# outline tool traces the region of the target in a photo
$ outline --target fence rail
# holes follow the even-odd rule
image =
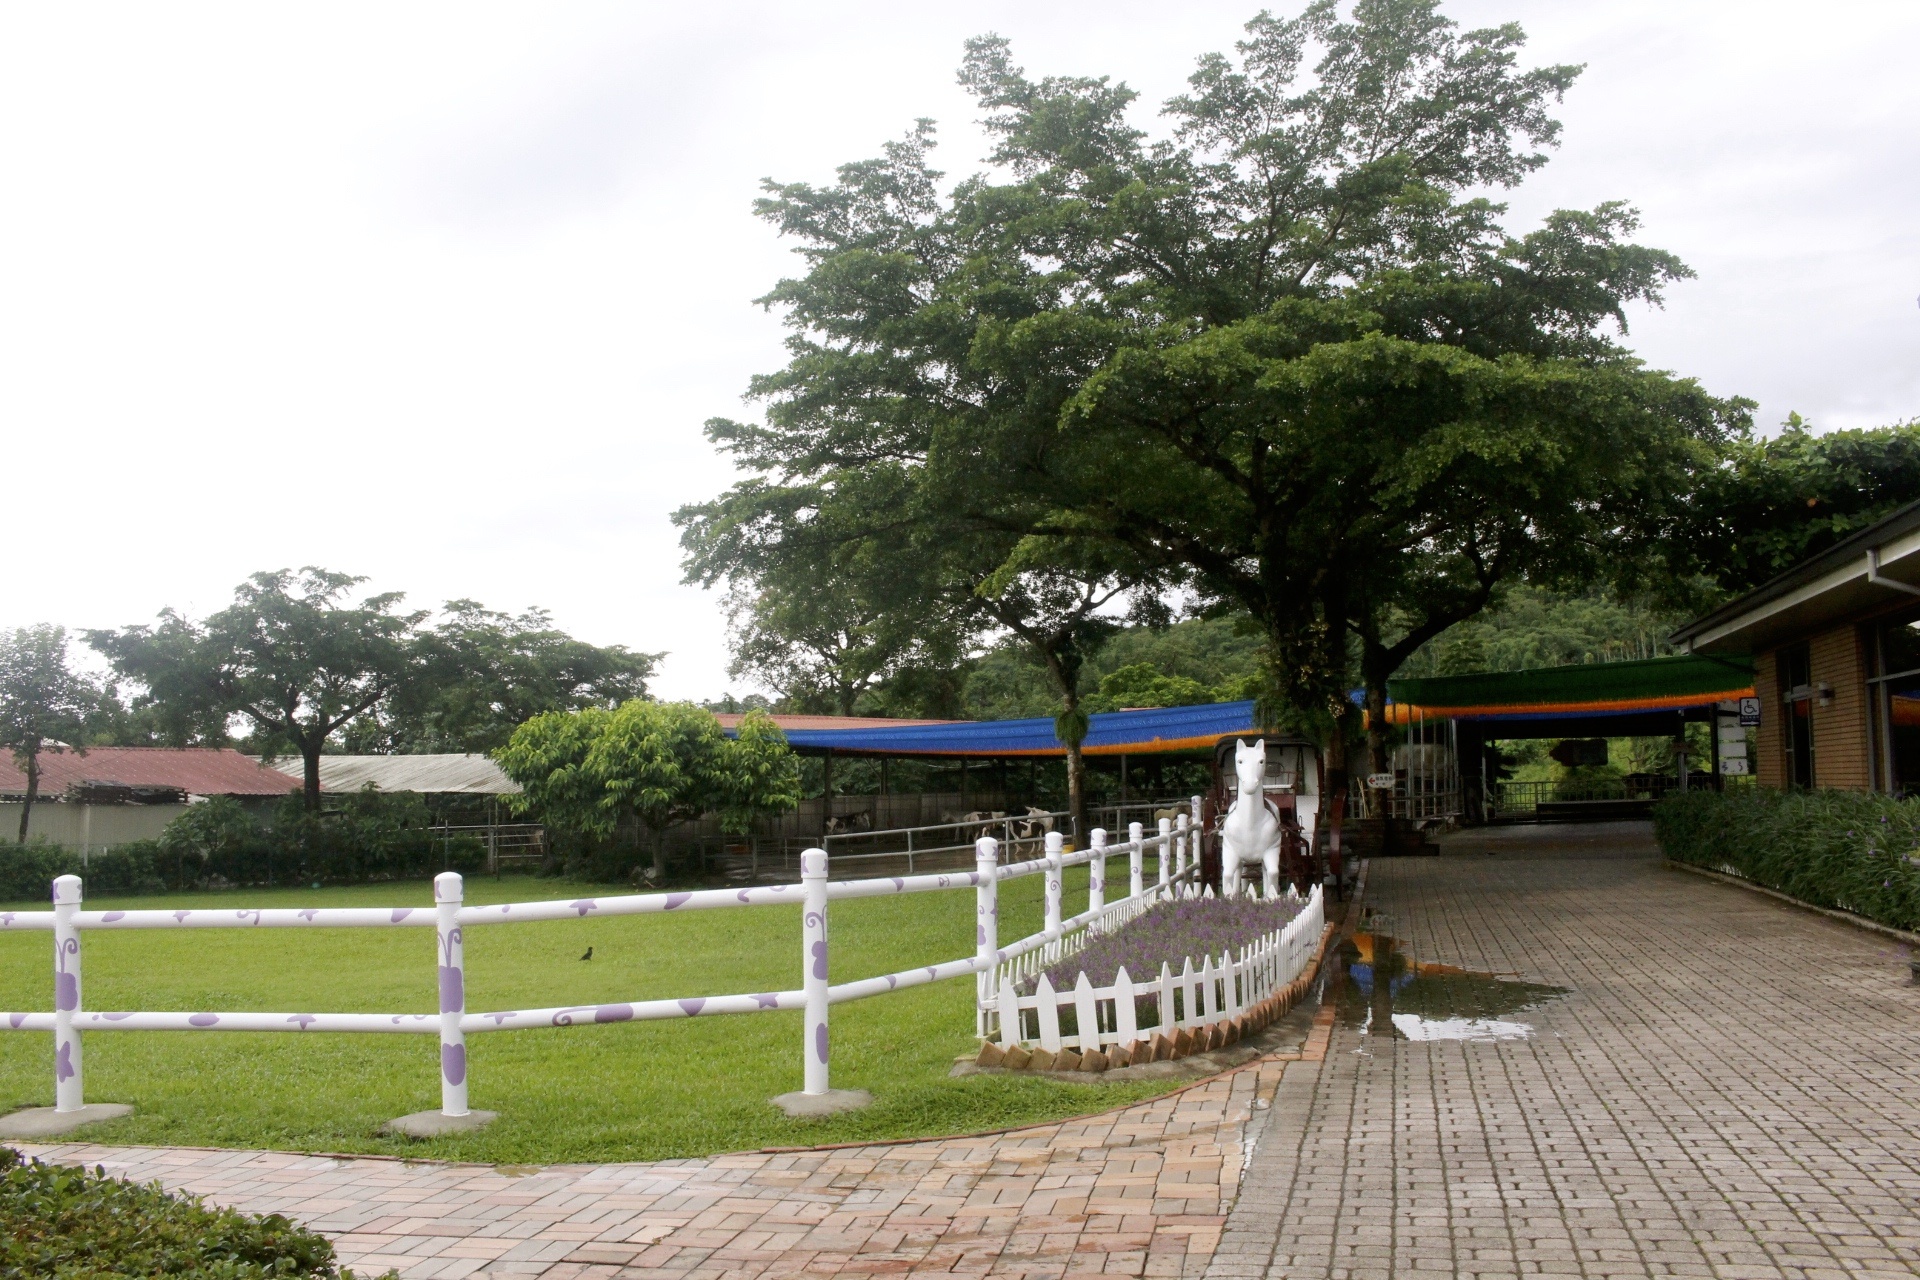
[[[969,974],[976,975],[980,1027],[997,1005],[996,967],[1030,954],[1060,954],[1097,921],[1115,920],[1166,895],[1196,868],[1198,848],[1188,825],[1161,821],[1157,835],[1146,836],[1138,822],[1129,827],[1129,898],[1110,905],[1105,900],[1106,831],[1094,830],[1089,849],[1068,853],[1060,832],[1045,835],[1042,858],[1002,865],[998,840],[984,836],[974,845],[974,871],[830,881],[828,852],[812,848],[801,857],[801,883],[468,906],[463,901],[463,878],[450,870],[435,877],[433,907],[125,910],[84,911],[81,877],[66,875],[53,880],[52,911],[0,912],[0,932],[45,930],[54,934],[54,1011],[0,1013],[0,1029],[53,1033],[56,1111],[71,1112],[84,1107],[82,1031],[184,1031],[366,1032],[438,1035],[443,1115],[468,1115],[467,1036],[498,1031],[803,1009],[803,1091],[817,1096],[829,1090],[829,1006]],[[92,1011],[83,1008],[81,934],[91,930],[338,927],[434,929],[438,1013],[377,1013]],[[773,905],[801,905],[802,984],[798,989],[486,1012],[468,1012],[463,941],[469,928],[518,923]],[[831,981],[827,920],[832,900],[971,888],[977,893],[975,955],[834,985]],[[1045,874],[1045,927],[1002,948],[998,939],[998,885],[1031,874]],[[1070,920],[1062,920],[1063,871],[1082,862],[1090,865],[1088,910]],[[1144,882],[1144,857],[1155,854],[1157,880]]]

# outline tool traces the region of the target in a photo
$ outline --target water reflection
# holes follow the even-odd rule
[[[1342,1023],[1368,1036],[1413,1041],[1494,1041],[1524,1039],[1534,1034],[1532,1023],[1511,1017],[1568,993],[1568,989],[1466,970],[1450,965],[1418,961],[1404,942],[1394,936],[1384,915],[1369,915],[1351,940],[1340,945],[1340,969],[1334,974],[1336,1010]]]

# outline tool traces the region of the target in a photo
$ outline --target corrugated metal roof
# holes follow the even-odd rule
[[[383,792],[492,795],[517,793],[521,790],[490,757],[480,754],[418,754],[414,755],[367,756],[325,755],[320,760],[321,785],[328,792],[362,791],[370,782]],[[278,761],[276,767],[295,779],[303,776],[303,762],[294,759]]]
[[[233,749],[187,748],[92,747],[85,753],[43,751],[39,758],[41,796],[57,797],[73,785],[102,784],[141,788],[170,788],[199,795],[279,796],[294,788],[286,776]],[[22,796],[26,789],[26,777],[9,752],[0,752],[0,795]]]

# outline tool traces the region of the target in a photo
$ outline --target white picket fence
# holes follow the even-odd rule
[[[1300,912],[1284,926],[1233,953],[1203,957],[1197,971],[1189,955],[1178,974],[1164,961],[1157,979],[1139,983],[1120,967],[1111,986],[1095,987],[1084,971],[1070,990],[1056,990],[1045,972],[1040,973],[1032,995],[1021,995],[1011,965],[998,966],[994,1024],[981,1033],[1008,1048],[1018,1045],[1058,1052],[1064,1045],[1085,1053],[1223,1021],[1231,1021],[1297,979],[1312,962],[1326,924],[1321,887],[1315,885]],[[1150,1024],[1139,1021],[1138,1001],[1150,1001],[1158,1016]],[[1063,1010],[1073,1011],[1075,1032],[1063,1037]]]
[[[208,1031],[413,1033],[439,1036],[442,1114],[453,1117],[469,1114],[466,1037],[499,1031],[803,1009],[804,1092],[817,1095],[829,1092],[829,1006],[963,975],[978,975],[981,1008],[987,1010],[996,966],[1053,948],[1056,956],[1094,923],[1125,918],[1197,874],[1198,848],[1186,824],[1164,822],[1150,838],[1134,823],[1126,848],[1131,862],[1128,900],[1105,902],[1106,832],[1093,831],[1090,849],[1067,854],[1060,833],[1049,834],[1041,859],[1000,867],[998,842],[989,836],[976,842],[976,871],[829,882],[827,853],[815,848],[802,855],[800,884],[464,906],[462,878],[449,871],[434,879],[434,907],[82,910],[82,880],[69,874],[53,881],[52,911],[0,912],[0,932],[50,930],[54,943],[54,1011],[0,1013],[0,1029],[53,1033],[56,1111],[71,1112],[84,1107],[82,1033],[92,1031]],[[83,1008],[81,935],[96,929],[335,928],[431,928],[435,931],[438,1013],[100,1012]],[[802,986],[792,990],[475,1013],[467,1010],[463,946],[465,930],[478,926],[782,904],[802,905]],[[831,900],[967,888],[977,892],[976,952],[973,956],[840,984],[830,983],[828,908]],[[1001,948],[998,942],[998,885],[1040,872],[1046,875],[1046,923],[1041,931]],[[1063,869],[1083,862],[1090,866],[1088,911],[1062,920]],[[1156,855],[1157,883],[1143,883],[1144,855]]]

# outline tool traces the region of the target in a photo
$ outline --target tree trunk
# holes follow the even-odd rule
[[[30,743],[28,747],[26,768],[27,786],[18,829],[18,843],[24,845],[28,839],[30,812],[37,798],[39,781],[38,758],[38,743]]]
[[[321,805],[320,760],[324,739],[320,742],[301,741],[303,761],[303,810],[309,814],[319,813]]]
[[[1369,771],[1375,774],[1385,773],[1389,770],[1387,739],[1387,697],[1384,678],[1377,680],[1369,675],[1366,688],[1367,736]]]
[[[1084,759],[1080,743],[1076,741],[1066,744],[1066,763],[1068,794],[1068,807],[1074,831],[1074,849],[1086,849],[1090,843],[1090,832],[1086,804]]]
[[[651,853],[652,878],[655,885],[663,883],[665,878],[664,829],[648,824]]]
[[[1070,730],[1060,735],[1066,750],[1066,766],[1069,812],[1073,828],[1076,849],[1084,850],[1090,846],[1086,790],[1086,772],[1082,746],[1086,730],[1086,719],[1080,714],[1078,692],[1069,692],[1063,695],[1065,713],[1056,723],[1056,728]]]

